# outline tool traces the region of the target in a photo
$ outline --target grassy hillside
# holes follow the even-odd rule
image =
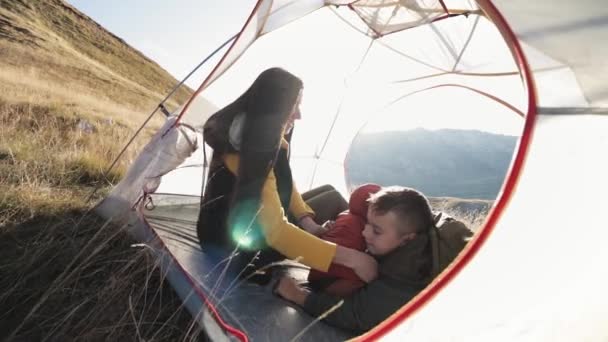
[[[86,211],[124,172],[133,156],[162,122],[160,115],[155,118],[113,172],[104,178],[103,172],[145,118],[177,81],[159,66],[62,0],[0,0],[0,260],[0,340],[32,341],[49,340],[179,340],[196,335],[190,315],[183,310],[177,297],[166,284],[150,254],[131,239],[124,229],[101,221]],[[171,109],[186,100],[192,90],[183,87],[167,105]],[[96,185],[103,188],[89,204],[84,201]]]
[[[156,64],[62,0],[0,0],[0,123],[0,184],[4,196],[22,197],[23,202],[30,203],[30,197],[40,197],[52,188],[55,194],[80,188],[117,181],[138,147],[133,148],[109,179],[101,179],[102,172],[121,149],[146,116],[178,81]],[[191,94],[190,88],[182,87],[168,103],[169,108],[174,108]],[[163,121],[159,115],[135,144],[141,146]],[[0,205],[6,210],[9,201],[3,200]]]
[[[86,114],[107,118],[117,116],[126,121],[139,119],[135,114],[144,109],[148,110],[164,96],[175,84],[174,78],[156,64],[62,0],[0,0],[0,71],[3,96],[15,102],[22,100],[31,102],[31,93],[36,92],[35,102],[42,104],[62,103]],[[173,105],[186,99],[191,90],[183,88],[178,91]]]

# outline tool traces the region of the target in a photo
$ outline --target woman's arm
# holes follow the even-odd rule
[[[336,244],[323,240],[289,222],[281,205],[274,174],[272,170],[262,190],[262,206],[260,210],[259,219],[268,245],[287,257],[293,259],[299,259],[299,261],[315,269],[326,272],[334,259],[336,252]]]
[[[262,190],[262,205],[258,218],[263,230],[264,236],[268,245],[290,259],[297,259],[302,263],[320,271],[327,272],[332,262],[352,268],[362,280],[369,282],[377,276],[377,264],[374,258],[364,253],[323,240],[299,228],[288,221],[279,198],[274,172],[271,170]],[[236,175],[238,168],[238,162],[239,158],[237,154],[225,154],[224,162],[228,169]]]
[[[290,201],[289,212],[294,215],[294,216],[298,221],[306,217],[314,217],[315,213],[313,209],[304,201],[301,195],[298,191],[294,183],[292,186]]]
[[[304,201],[301,195],[296,188],[295,184],[293,184],[291,193],[290,202],[289,212],[297,219],[298,225],[308,232],[316,236],[319,236],[328,230],[314,221],[315,214],[314,210]]]
[[[260,222],[265,240],[268,245],[290,259],[297,259],[302,263],[318,270],[326,272],[333,260],[336,252],[336,244],[321,239],[301,229],[288,221],[280,201],[274,172],[271,170],[263,186],[261,197],[261,207],[259,211],[258,221]],[[225,166],[234,174],[237,174],[239,163],[239,158],[238,154],[227,154],[223,157]]]
[[[375,258],[370,255],[360,251],[343,246],[337,245],[336,251],[333,262],[350,268],[355,272],[360,279],[368,283],[377,278],[378,274],[378,264]]]

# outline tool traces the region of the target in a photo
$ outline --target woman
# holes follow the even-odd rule
[[[205,139],[214,150],[209,172],[209,177],[202,200],[197,230],[202,250],[219,248],[225,251],[240,250],[239,257],[235,264],[241,268],[250,263],[255,251],[260,250],[261,254],[255,267],[261,267],[265,264],[283,257],[294,259],[319,271],[327,271],[331,263],[350,267],[365,281],[372,281],[377,275],[377,263],[370,255],[317,238],[326,230],[313,221],[314,212],[304,201],[293,184],[288,159],[288,144],[283,135],[290,130],[295,120],[300,118],[299,105],[302,95],[302,81],[282,68],[271,68],[261,73],[247,91],[232,103],[213,115],[205,125],[204,133]],[[290,222],[289,215],[300,227]]]

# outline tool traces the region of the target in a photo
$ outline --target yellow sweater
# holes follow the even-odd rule
[[[328,270],[336,252],[336,244],[321,239],[288,222],[280,201],[275,174],[271,169],[262,191],[262,207],[260,211],[259,218],[267,244],[288,258],[293,259],[299,258],[300,262],[314,269],[325,272]],[[298,220],[305,216],[315,214],[312,210],[303,200],[294,184],[291,194],[289,210]],[[231,173],[237,175],[239,163],[239,154],[225,154],[223,158],[224,163]]]

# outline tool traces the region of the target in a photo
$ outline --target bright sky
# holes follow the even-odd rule
[[[105,0],[101,1],[85,0],[67,0],[75,7],[118,36],[156,62],[172,74],[176,79],[181,80],[205,57],[240,30],[255,4],[256,0],[127,0]],[[187,82],[193,88],[198,87],[204,71],[196,74],[195,81]],[[209,67],[214,63],[207,63]]]

